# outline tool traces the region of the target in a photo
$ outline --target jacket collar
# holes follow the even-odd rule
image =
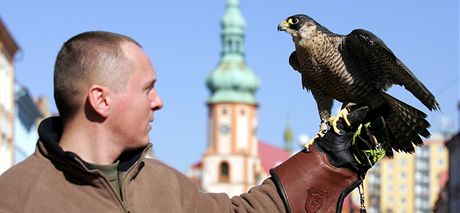
[[[63,128],[63,123],[61,117],[49,117],[41,122],[38,128],[39,140],[37,145],[39,150],[45,157],[56,160],[73,161],[75,164],[75,160],[88,171],[94,169],[90,164],[86,162],[73,152],[65,151],[59,146],[59,142],[62,134]],[[150,144],[145,147],[135,150],[122,153],[119,159],[120,161],[118,168],[121,171],[126,171],[134,165],[139,161],[142,161],[143,157],[147,154],[150,149],[152,145]]]

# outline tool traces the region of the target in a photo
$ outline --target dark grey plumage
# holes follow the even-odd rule
[[[426,120],[426,114],[384,92],[392,85],[397,84],[403,86],[408,90],[430,110],[439,110],[439,105],[432,94],[393,53],[385,44],[385,43],[371,32],[361,29],[353,30],[349,35],[341,35],[333,33],[308,16],[300,14],[289,17],[278,25],[278,30],[285,31],[292,35],[296,50],[290,55],[289,60],[290,65],[301,74],[303,88],[311,91],[316,101],[321,119],[326,122],[330,116],[333,100],[335,99],[345,104],[353,103],[359,106],[369,106],[372,116],[381,116],[385,118],[391,139],[388,144],[382,144],[388,156],[393,156],[392,149],[411,153],[415,151],[412,144],[419,145],[424,144],[420,136],[429,137],[430,134],[427,129],[430,125]]]

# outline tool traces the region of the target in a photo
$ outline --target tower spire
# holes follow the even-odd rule
[[[239,2],[238,0],[227,0],[226,9],[225,13],[221,20],[222,34],[221,32],[222,44],[222,50],[221,55],[223,59],[232,58],[244,59],[244,31],[246,23],[245,20],[240,11]]]
[[[244,43],[245,33],[244,31],[246,24],[245,20],[240,11],[239,0],[227,0],[225,12],[221,19],[221,43],[222,41],[221,57],[218,65],[208,76],[206,83],[212,95],[208,98],[208,103],[234,103],[257,104],[254,95],[259,85],[259,81],[257,77],[247,65],[245,61]]]
[[[286,118],[287,124],[283,134],[284,146],[285,151],[289,152],[287,153],[292,153],[292,149],[293,133],[292,129],[290,126],[290,113],[288,110]]]

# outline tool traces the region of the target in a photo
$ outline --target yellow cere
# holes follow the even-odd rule
[[[285,20],[281,23],[285,26],[289,26],[289,23]]]

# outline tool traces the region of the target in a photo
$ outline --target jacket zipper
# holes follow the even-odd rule
[[[143,163],[143,158],[146,154],[147,150],[151,150],[150,149],[148,146],[147,148],[143,150],[141,157],[129,168],[124,176],[121,181],[120,193],[121,201],[126,213],[131,213],[127,200],[125,197],[125,190],[127,183],[124,183],[132,177],[131,173],[136,167],[139,171],[139,164]]]
[[[130,213],[131,211],[128,204],[127,200],[125,198],[125,190],[127,183],[125,183],[131,176],[132,171],[139,166],[137,165],[143,160],[139,160],[133,164],[134,165],[130,167],[124,176],[121,181],[120,194],[122,204],[124,209],[126,213]]]
[[[112,193],[117,199],[122,206],[124,211],[124,212],[129,213],[130,213],[130,210],[127,204],[123,201],[122,197],[118,197],[116,191],[115,193],[115,189],[113,189],[108,180],[102,175],[97,175],[100,177],[104,180],[106,189],[108,187]],[[120,192],[120,196],[122,196],[122,192]]]
[[[127,184],[125,182],[128,178],[134,169],[134,168],[138,168],[138,164],[143,163],[143,157],[142,157],[132,165],[128,170],[124,176],[121,181],[120,193],[120,197],[118,197],[116,193],[112,187],[111,186],[109,182],[103,175],[98,175],[102,177],[107,185],[111,190],[112,192],[117,198],[119,202],[122,206],[125,212],[126,213],[131,213],[127,200],[125,198],[125,190],[124,190]],[[143,151],[142,156],[145,156],[145,153],[148,148]]]

